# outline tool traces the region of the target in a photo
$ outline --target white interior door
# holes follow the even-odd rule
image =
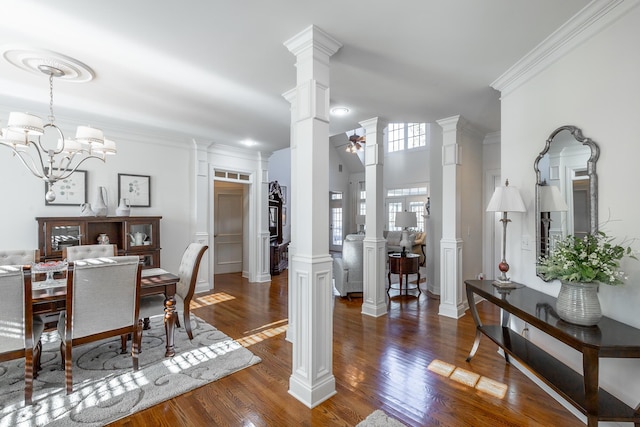
[[[243,242],[243,190],[242,185],[232,186],[216,184],[214,188],[215,208],[214,221],[215,225],[214,240],[215,249],[214,254],[215,274],[242,272]]]

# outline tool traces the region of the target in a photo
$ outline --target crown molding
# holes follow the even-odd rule
[[[501,92],[502,97],[507,95],[544,70],[570,51],[599,32],[632,9],[640,4],[638,0],[593,0],[586,6],[555,31],[493,82],[489,86]]]

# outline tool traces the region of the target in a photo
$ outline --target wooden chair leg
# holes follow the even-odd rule
[[[41,361],[42,345],[41,340],[39,340],[33,350],[33,378],[37,378],[38,372],[41,368]]]
[[[33,350],[27,350],[25,358],[25,391],[24,393],[25,405],[31,405],[32,403],[33,382],[34,374],[34,359]]]
[[[185,311],[184,309],[184,317],[185,329],[190,340],[194,339],[193,338],[193,335],[191,327],[190,310],[186,309]]]
[[[133,368],[136,372],[139,368],[139,353],[141,345],[142,332],[143,328],[143,321],[139,320],[138,319],[138,323],[132,338],[132,356]]]
[[[127,342],[129,335],[130,334],[125,334],[121,335],[121,354],[125,354],[127,353],[126,348],[127,350]]]
[[[65,346],[65,358],[64,362],[65,372],[66,394],[71,394],[73,390],[72,369],[73,362],[72,357],[72,343],[66,343]]]

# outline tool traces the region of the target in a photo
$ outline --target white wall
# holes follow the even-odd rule
[[[599,183],[599,207],[600,229],[619,238],[640,239],[640,223],[638,216],[640,202],[634,190],[640,179],[640,146],[636,122],[640,114],[640,80],[637,73],[640,68],[640,50],[637,45],[640,35],[640,8],[636,7],[590,39],[582,43],[545,70],[502,98],[502,172],[520,189],[529,213],[512,218],[509,236],[510,258],[513,265],[513,279],[552,295],[557,295],[559,283],[544,283],[535,274],[535,251],[521,251],[518,239],[521,234],[535,235],[534,202],[535,175],[533,171],[533,163],[550,133],[559,126],[569,124],[581,128],[584,136],[592,138],[600,147],[601,154],[597,164]],[[599,295],[604,315],[640,328],[640,319],[636,313],[640,304],[640,261],[627,260],[622,264],[629,277],[625,286],[618,287],[600,286]],[[640,399],[640,359],[616,360],[610,359],[601,364],[600,377],[602,386],[632,407],[636,407]],[[575,353],[554,342],[541,342],[544,346],[576,369],[581,369],[581,361]],[[543,337],[533,334],[531,339],[543,341]],[[640,243],[636,241],[633,248],[640,249]]]
[[[390,153],[386,152],[386,141],[385,143],[385,153],[383,169],[384,183],[385,189],[407,187],[416,184],[421,184],[429,181],[429,176],[430,154],[429,146],[395,152]],[[429,139],[431,139],[430,130],[429,128]],[[439,126],[430,126],[434,128]]]
[[[192,147],[188,142],[168,141],[121,132],[117,133],[105,128],[105,133],[117,142],[118,154],[109,157],[106,163],[90,159],[79,168],[88,171],[88,202],[92,203],[96,197],[98,185],[108,188],[109,215],[114,215],[117,204],[118,173],[149,175],[151,179],[151,208],[131,208],[131,215],[159,215],[163,217],[161,221],[161,266],[169,271],[177,271],[182,253],[191,240],[190,198],[192,189],[191,168]],[[0,179],[3,184],[2,197],[2,208],[0,212],[0,249],[38,248],[36,216],[79,216],[80,208],[76,206],[45,206],[44,193],[45,184],[32,175],[17,159],[13,158],[8,148],[0,146]],[[3,117],[7,117],[11,107],[1,106],[0,110]],[[74,126],[67,126],[63,123],[61,127],[70,133]]]

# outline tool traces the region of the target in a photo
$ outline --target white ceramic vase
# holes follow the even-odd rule
[[[101,217],[106,216],[108,211],[107,198],[107,191],[105,187],[99,186],[95,201],[93,205],[93,210],[97,216]]]
[[[556,301],[556,310],[560,318],[565,321],[574,324],[584,326],[591,326],[596,325],[602,316],[601,309],[597,292],[599,284],[598,282],[583,283],[575,282],[562,282],[561,289]]]
[[[116,215],[119,216],[130,216],[130,205],[129,200],[125,198],[121,198],[120,201],[118,208],[116,210]]]

